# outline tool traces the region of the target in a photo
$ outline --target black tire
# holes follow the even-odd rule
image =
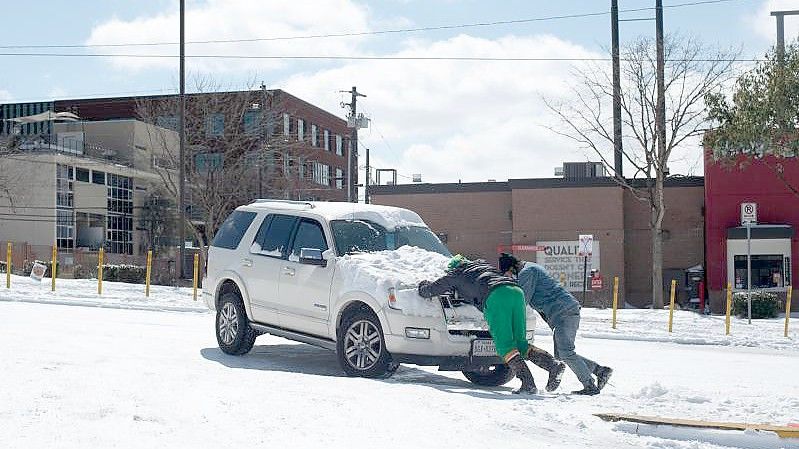
[[[231,291],[222,293],[217,311],[215,326],[216,336],[220,349],[227,354],[236,355],[242,355],[247,353],[252,349],[257,335],[255,331],[250,327],[242,299],[237,292]]]
[[[503,364],[504,365],[494,365],[487,371],[464,371],[462,372],[467,379],[476,385],[492,387],[502,386],[514,378],[514,373],[508,366]]]
[[[389,378],[400,366],[393,361],[385,346],[385,340],[379,320],[370,310],[359,309],[344,316],[337,339],[337,357],[340,365],[347,375],[353,377],[380,378]]]

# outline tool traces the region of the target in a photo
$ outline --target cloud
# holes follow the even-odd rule
[[[367,31],[369,11],[350,0],[333,0],[321,2],[314,0],[293,0],[288,8],[285,2],[238,0],[208,0],[204,2],[189,2],[186,14],[186,41],[199,41],[233,39],[246,39],[281,36],[299,36],[341,32],[342,30]],[[350,54],[364,40],[363,36],[345,38],[277,41],[217,44],[186,44],[186,54],[286,55]],[[171,10],[156,15],[126,20],[115,18],[94,27],[86,43],[94,45],[139,42],[179,42],[179,10]],[[189,59],[187,65],[190,70],[222,72],[273,69],[285,63],[278,60]],[[174,68],[179,63],[174,58],[131,58],[117,57],[111,59],[115,66],[126,69]],[[96,53],[133,54],[178,54],[178,46],[171,45],[148,47],[108,47],[95,49]]]
[[[795,10],[797,5],[795,0],[767,0],[762,6],[755,15],[748,18],[750,25],[760,36],[776,44],[776,18],[770,15],[772,11],[789,10]],[[795,40],[799,37],[799,16],[786,16],[784,21],[785,27],[785,37],[786,43]]]
[[[359,101],[362,110],[373,118],[372,128],[361,131],[361,141],[371,149],[373,164],[381,168],[396,168],[405,177],[421,172],[424,182],[501,180],[511,178],[552,177],[555,167],[566,161],[596,160],[596,156],[585,152],[544,126],[559,126],[541,98],[567,96],[569,84],[573,82],[569,62],[368,61],[351,63],[341,67],[296,75],[278,84],[288,91],[332,111],[340,111],[339,102],[346,99],[335,91],[354,85],[368,96]],[[442,41],[408,41],[398,56],[510,56],[578,58],[603,56],[551,35],[489,39],[461,35]]]

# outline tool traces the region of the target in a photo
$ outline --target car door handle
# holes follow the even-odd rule
[[[241,261],[241,265],[245,267],[252,267],[253,263],[254,262],[250,259],[242,259]]]
[[[314,303],[314,307],[318,308],[324,311],[326,311],[328,307],[325,305],[317,303]]]
[[[295,276],[296,273],[294,268],[288,267],[284,267],[284,274],[288,276]]]

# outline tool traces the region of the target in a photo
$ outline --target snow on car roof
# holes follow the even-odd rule
[[[426,226],[424,222],[419,215],[412,211],[398,207],[346,202],[312,202],[271,200],[258,200],[243,208],[259,210],[261,209],[303,211],[323,218],[328,221],[337,220],[369,220],[390,230],[397,227],[410,226]]]

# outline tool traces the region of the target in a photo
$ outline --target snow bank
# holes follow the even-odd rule
[[[56,279],[56,291],[52,293],[50,278],[45,278],[40,282],[28,277],[12,275],[11,289],[6,289],[4,284],[0,290],[0,301],[17,301],[53,304],[124,309],[190,312],[209,312],[201,297],[201,292],[198,288],[198,301],[193,301],[193,292],[191,288],[179,288],[167,286],[151,285],[149,297],[145,296],[145,285],[103,281],[103,295],[97,295],[97,279]]]
[[[342,291],[362,291],[378,299],[387,298],[389,288],[395,288],[398,307],[406,314],[414,316],[437,316],[443,314],[440,305],[435,301],[419,297],[417,293],[417,284],[423,280],[434,280],[443,276],[449,259],[443,255],[412,246],[404,246],[396,250],[348,255],[344,256],[337,261],[337,268],[342,280]]]

